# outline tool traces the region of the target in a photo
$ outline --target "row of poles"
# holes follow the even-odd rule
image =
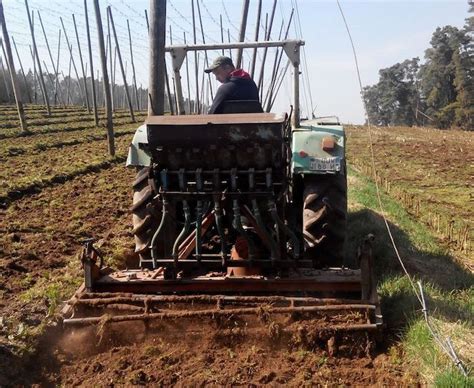
[[[112,116],[112,107],[111,94],[107,66],[102,21],[99,4],[99,0],[93,0],[97,25],[99,46],[99,50],[101,61],[106,114],[107,118],[107,127],[108,149],[111,156],[115,155],[114,134]],[[2,45],[7,63],[20,122],[22,132],[29,132],[20,91],[20,86],[17,79],[11,44],[4,13],[2,0],[0,0],[0,22],[2,30],[4,44]],[[42,64],[38,52],[31,13],[29,9],[28,0],[25,0],[25,4],[32,41],[33,60],[38,69],[38,75],[41,90],[46,107],[48,116],[51,116],[51,109],[42,69]],[[91,75],[92,102],[96,126],[99,124],[95,83],[94,78],[89,20],[87,6],[87,0],[84,0],[85,15]],[[51,60],[55,77],[55,86],[58,82],[58,58],[55,65],[51,52],[46,34],[45,35],[48,52]],[[78,41],[81,65],[83,73],[84,85],[88,111],[90,111],[90,104],[87,97],[87,86],[85,73],[80,46]],[[78,79],[77,70],[73,57],[71,45],[61,17],[61,20],[67,43]],[[132,119],[134,122],[133,109],[131,107],[129,95],[127,97],[131,110]],[[118,50],[117,49],[122,71],[123,69],[123,64]],[[44,33],[44,27],[39,13],[38,13],[41,25]],[[118,43],[115,31],[115,27],[113,27],[116,43],[118,48]],[[77,35],[77,28],[74,15],[73,16],[75,28]],[[111,13],[110,8],[107,9],[112,22]],[[23,68],[21,73],[24,75]]]
[[[114,109],[114,97],[115,71],[117,60],[123,81],[123,100],[128,107],[132,121],[135,121],[134,103],[137,109],[144,105],[142,98],[147,94],[149,115],[164,111],[164,96],[167,95],[167,101],[171,114],[178,112],[177,100],[174,77],[169,78],[166,64],[164,47],[166,42],[166,0],[150,0],[151,22],[146,10],[145,15],[150,41],[150,65],[148,93],[140,87],[140,94],[137,87],[132,41],[129,20],[127,23],[132,72],[133,96],[130,92],[111,7],[107,6],[107,36],[104,42],[104,33],[98,0],[93,0],[94,4],[99,42],[100,59],[103,73],[103,101],[106,111]],[[60,17],[62,29],[59,30],[57,58],[53,58],[48,39],[39,10],[37,14],[44,36],[53,74],[49,73],[45,61],[41,61],[38,53],[34,25],[34,15],[29,9],[28,0],[24,0],[27,14],[32,43],[31,52],[35,71],[48,115],[51,114],[50,100],[43,71],[44,66],[50,85],[54,85],[54,101],[65,105],[65,101],[72,99],[69,92],[71,68],[73,69],[77,80],[77,86],[81,99],[89,112],[93,111],[96,125],[99,124],[97,96],[96,86],[101,84],[95,81],[87,1],[84,0],[84,6],[88,49],[90,77],[90,85],[88,89],[87,64],[84,65],[75,15],[72,15],[79,56],[79,64],[82,75],[82,82],[69,38],[62,17]],[[198,52],[194,52],[194,71],[195,95],[191,97],[191,70],[186,56],[187,102],[187,113],[202,113],[209,98],[213,99],[214,93],[210,76],[203,73],[200,81]],[[261,101],[266,111],[270,111],[289,65],[280,70],[284,50],[277,51],[274,60],[270,82],[264,96],[263,89],[265,65],[269,48],[264,48],[259,77],[257,83],[260,90]],[[28,132],[11,46],[3,9],[2,0],[0,0],[0,22],[5,43],[2,47],[10,76],[14,95],[23,132]],[[70,56],[67,94],[62,96],[58,89],[59,81],[59,55],[63,31]],[[192,11],[193,43],[198,44],[197,14],[199,22],[202,43],[206,44],[206,36],[204,30],[199,0],[191,0]],[[263,40],[270,40],[274,22],[277,0],[273,0],[270,16],[266,14]],[[239,41],[245,41],[250,0],[243,0],[242,14],[239,33]],[[254,40],[258,42],[260,33],[262,8],[262,0],[258,0],[258,5]],[[114,154],[112,121],[107,112],[107,124],[109,141],[109,153]],[[256,74],[257,51],[254,47],[249,66],[249,72],[253,79]],[[283,20],[278,39],[287,39],[293,16],[293,9],[285,30]],[[243,49],[238,49],[235,62],[237,69],[243,66]],[[22,74],[26,86],[26,77],[16,44],[12,38]],[[224,31],[222,19],[220,14],[221,41],[224,42]],[[165,92],[156,82],[156,77],[164,81]],[[205,50],[204,55],[204,65],[209,67],[209,59]],[[170,26],[169,33],[170,43],[173,44],[173,34]],[[112,87],[108,81],[107,66],[110,70]],[[160,59],[154,58],[156,49],[160,51]],[[160,30],[162,35],[158,40],[155,30]],[[112,38],[115,44],[114,56],[112,54]],[[31,99],[28,87],[26,87],[30,103]],[[228,40],[230,41],[230,31],[227,29]],[[184,43],[186,44],[186,32],[184,32]],[[92,93],[89,99],[89,89]],[[229,56],[233,57],[230,49]],[[65,80],[64,73],[60,72]]]
[[[284,53],[283,49],[277,49],[272,68],[269,86],[264,90],[265,69],[268,53],[268,47],[264,47],[263,54],[257,85],[260,91],[260,99],[265,111],[270,112],[275,102],[277,94],[282,85],[290,64],[289,62],[283,67],[282,62]],[[203,111],[209,96],[213,99],[214,93],[209,73],[206,83],[204,72],[202,73],[200,82],[199,65],[199,55],[195,50],[194,55],[194,75],[195,93],[192,99],[190,87],[190,71],[187,55],[185,59],[185,68],[187,88],[187,112],[199,114]],[[201,35],[201,42],[206,45],[206,35],[204,31],[200,4],[200,0],[191,0],[193,39],[192,44],[198,44],[198,28]],[[266,13],[263,40],[267,41],[271,40],[277,5],[277,0],[273,0],[270,14]],[[243,0],[241,20],[238,41],[244,42],[247,28],[250,0]],[[259,41],[262,22],[262,0],[258,0],[254,37],[254,41]],[[278,40],[287,39],[293,19],[294,9],[292,9],[286,27],[282,19]],[[256,78],[257,48],[254,48],[249,63],[249,73],[251,77]],[[182,114],[178,109],[176,97],[173,101],[171,96],[169,82],[166,86],[172,115],[175,111]],[[243,64],[243,49],[239,48],[234,62],[237,68],[241,68]],[[221,38],[221,42],[225,43],[225,31],[223,25],[222,14],[219,19]],[[204,63],[207,68],[209,64],[207,51],[204,51]],[[227,40],[231,43],[230,30],[227,28]],[[169,34],[171,44],[173,40],[172,31],[170,26]],[[186,33],[184,33],[184,44],[187,45]],[[229,48],[228,56],[232,58],[232,52]],[[168,75],[165,62],[166,80],[168,80]],[[199,29],[197,26],[196,13],[199,20]],[[221,55],[226,55],[226,50],[222,49]],[[176,81],[172,77],[173,89]],[[179,94],[174,90],[174,96]],[[194,104],[191,103],[194,98]]]
[[[43,65],[54,90],[54,101],[64,105],[72,99],[70,95],[71,63],[76,76],[80,96],[89,113],[93,109],[96,125],[98,125],[96,86],[94,70],[88,13],[86,0],[84,0],[84,6],[90,68],[90,87],[88,91],[87,74],[87,68],[84,64],[75,15],[72,15],[79,56],[80,68],[82,72],[82,84],[72,49],[62,16],[60,19],[62,28],[59,32],[58,43],[58,54],[55,61],[53,57],[40,12],[37,13],[43,33],[49,57],[53,70],[54,78],[48,70],[45,61],[41,61],[38,52],[34,27],[34,13],[30,13],[27,0],[25,0],[25,7],[27,12],[32,41],[31,51],[34,69],[34,78],[39,80],[40,88],[48,115],[51,115],[50,101],[43,71]],[[111,30],[112,28],[115,44],[115,65],[118,57],[124,83],[125,94],[131,117],[135,122],[133,107],[126,80],[126,72],[124,68],[111,8],[107,7],[107,22],[108,34],[106,42],[106,46],[110,62],[110,71],[113,76],[112,83],[112,94],[114,90],[115,74],[112,59],[112,45]],[[59,56],[61,44],[61,34],[63,30],[70,56],[66,98],[61,96],[58,92],[59,80]],[[130,26],[127,19],[129,41],[136,108],[140,109],[140,103],[134,63]],[[4,13],[2,11],[2,25],[5,25],[4,34],[5,46],[1,43],[4,56],[7,60],[7,65],[10,76],[14,69],[8,56],[8,46],[11,47],[6,28]],[[13,36],[12,40],[26,87],[27,96],[30,102],[32,101],[24,70]],[[21,129],[27,130],[26,123]],[[90,99],[89,91],[93,92]],[[65,80],[64,73],[61,74]]]

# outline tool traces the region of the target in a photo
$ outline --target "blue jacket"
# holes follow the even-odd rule
[[[237,69],[230,74],[230,78],[218,88],[211,107],[208,112],[208,114],[217,114],[222,113],[222,109],[225,101],[232,100],[259,100],[259,95],[257,86],[248,73],[241,69]]]

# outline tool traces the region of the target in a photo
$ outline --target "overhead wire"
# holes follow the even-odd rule
[[[385,224],[386,230],[397,258],[412,288],[414,293],[422,308],[424,319],[431,334],[436,343],[440,346],[441,350],[447,354],[464,376],[467,376],[467,371],[463,364],[459,359],[449,338],[443,342],[437,330],[432,325],[428,312],[421,282],[418,280],[418,290],[412,277],[408,271],[401,256],[392,232],[383,207],[375,162],[374,142],[372,136],[372,128],[366,100],[363,97],[363,88],[357,54],[349,27],[339,0],[335,0],[341,15],[351,44],[356,70],[359,86],[365,112],[367,124],[367,128],[369,137],[369,145],[371,160],[371,165],[376,192],[377,201],[380,213]]]

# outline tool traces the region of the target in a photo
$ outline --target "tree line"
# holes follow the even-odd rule
[[[383,126],[416,126],[427,125],[442,128],[449,128],[456,127],[474,131],[474,16],[470,16],[466,20],[465,26],[461,29],[451,26],[438,27],[434,32],[430,42],[431,46],[425,52],[425,61],[421,65],[418,57],[406,60],[379,71],[379,80],[377,84],[365,87],[363,91],[363,96],[367,109],[368,118],[372,124]],[[474,0],[468,0],[470,14],[474,12]]]

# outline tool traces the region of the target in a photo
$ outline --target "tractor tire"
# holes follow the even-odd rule
[[[152,200],[155,194],[148,181],[150,167],[145,167],[138,171],[136,178],[133,184],[133,204],[131,208],[132,213],[133,231],[135,242],[135,251],[139,256],[141,260],[151,260],[150,244],[152,237],[158,226],[159,220],[159,204],[154,204]]]
[[[303,201],[303,234],[305,250],[305,258],[313,260],[314,265],[319,268],[326,267],[341,267],[343,263],[346,234],[347,214],[347,182],[345,174],[332,175],[328,174],[326,175],[306,175],[304,178]]]

